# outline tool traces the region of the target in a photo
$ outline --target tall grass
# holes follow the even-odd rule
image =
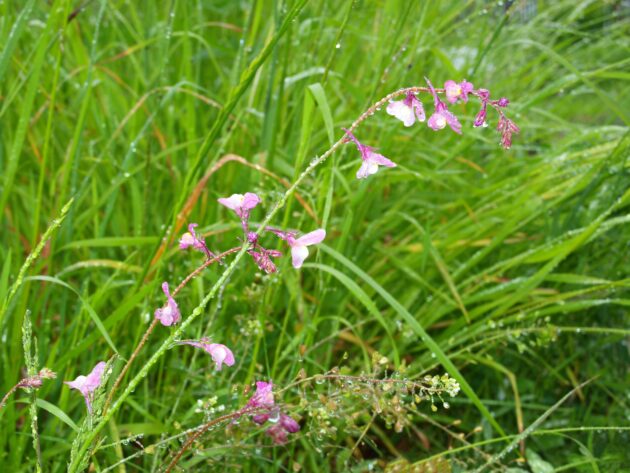
[[[451,363],[471,387],[434,413],[422,402],[401,433],[366,402],[318,416],[304,403],[334,393],[330,384],[286,391],[284,399],[303,419],[301,432],[285,447],[275,447],[247,422],[209,431],[179,463],[184,470],[336,471],[416,467],[466,471],[481,467],[530,471],[621,471],[628,466],[628,287],[630,108],[630,9],[621,1],[490,2],[330,1],[167,1],[30,1],[0,3],[0,209],[0,393],[6,393],[38,365],[58,373],[35,392],[18,392],[0,412],[0,465],[7,471],[64,471],[76,438],[84,440],[91,430],[82,398],[62,384],[109,358],[117,375],[162,304],[161,281],[177,282],[200,262],[177,250],[176,239],[189,221],[198,222],[212,250],[228,249],[240,234],[240,226],[215,200],[235,192],[256,191],[268,211],[314,157],[323,154],[362,111],[392,90],[432,80],[467,79],[511,100],[510,111],[522,130],[509,151],[501,150],[494,130],[471,127],[477,104],[455,106],[464,123],[463,137],[417,125],[407,130],[382,111],[361,126],[361,138],[400,165],[361,183],[354,178],[358,160],[354,147],[342,147],[302,182],[272,223],[308,231],[325,226],[329,237],[299,273],[283,260],[276,275],[263,275],[245,259],[185,332],[187,339],[208,335],[234,349],[237,365],[215,373],[208,359],[190,350],[170,349],[134,388],[96,437],[88,464],[93,471],[159,471],[181,447],[189,430],[244,404],[246,388],[258,379],[272,379],[278,388],[291,384],[299,374],[317,375],[339,366],[347,374],[369,373],[376,351],[388,359],[386,369],[412,379],[443,373]],[[204,300],[225,267],[210,267],[177,297],[184,316]],[[167,337],[167,328],[158,327],[122,382],[126,387]],[[38,360],[24,360],[22,326],[29,310]]]

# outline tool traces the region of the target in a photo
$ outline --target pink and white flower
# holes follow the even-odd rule
[[[203,349],[205,351],[210,355],[215,363],[216,370],[221,372],[222,365],[233,366],[235,361],[232,351],[224,345],[210,342],[209,338],[203,338],[198,341],[194,340],[185,340],[178,343],[181,344],[185,344]]]
[[[405,98],[400,101],[391,101],[386,108],[388,114],[395,117],[403,122],[404,126],[409,127],[413,125],[416,121],[421,122],[425,121],[426,117],[424,109],[422,104],[415,94],[411,92],[408,92]]]
[[[473,84],[469,82],[464,79],[464,80],[459,83],[454,82],[456,81],[450,80],[446,81],[444,85],[445,94],[447,99],[450,103],[454,103],[461,99],[465,104],[468,100],[468,96],[473,90]]]
[[[92,405],[94,393],[101,383],[103,374],[106,366],[106,362],[99,362],[87,376],[81,375],[77,377],[74,381],[64,381],[64,383],[74,389],[76,389],[84,396],[88,411],[91,416],[92,412]]]
[[[227,198],[219,198],[217,202],[232,210],[243,220],[247,220],[249,217],[250,211],[258,205],[262,201],[257,194],[248,192],[243,195],[241,194],[234,194]]]
[[[273,382],[256,381],[256,390],[253,396],[249,400],[246,407],[259,408],[268,408],[273,407],[275,403],[272,388],[273,390]]]
[[[288,243],[291,249],[292,259],[292,264],[296,269],[301,267],[304,261],[308,257],[309,253],[308,246],[320,243],[326,236],[326,231],[323,229],[319,229],[296,238],[297,233],[292,231],[286,232],[269,227],[266,229],[272,232]]]
[[[173,297],[170,295],[168,282],[164,282],[162,285],[162,289],[167,298],[167,302],[162,308],[156,309],[155,314],[155,318],[159,320],[164,326],[170,326],[178,323],[181,318],[181,315],[177,304]]]
[[[433,94],[435,110],[429,119],[427,123],[429,127],[436,131],[443,129],[448,124],[453,131],[461,135],[461,125],[456,116],[449,111],[446,105],[438,98],[437,94],[430,81],[426,77],[425,80],[429,86],[432,96]]]
[[[375,152],[374,148],[361,144],[349,130],[344,129],[344,130],[348,136],[348,140],[353,141],[357,147],[361,155],[363,162],[356,174],[357,179],[361,179],[366,178],[370,175],[375,174],[378,170],[379,166],[392,167],[396,167],[396,164],[382,155]]]

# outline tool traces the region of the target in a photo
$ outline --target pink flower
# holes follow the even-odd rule
[[[179,247],[183,250],[191,247],[197,250],[204,251],[204,253],[206,249],[206,245],[203,239],[198,237],[194,229],[199,225],[195,223],[191,223],[188,227],[189,231],[183,234],[179,241]]]
[[[443,129],[448,124],[454,132],[461,134],[461,125],[456,116],[449,111],[446,105],[438,97],[430,81],[426,77],[425,79],[433,96],[434,100],[435,111],[429,119],[427,123],[429,127],[436,131]]]
[[[215,364],[217,372],[222,370],[222,364],[229,366],[234,366],[235,360],[232,351],[224,345],[215,343],[210,343],[210,339],[203,338],[199,341],[191,340],[180,341],[179,344],[185,344],[200,348],[210,354]]]
[[[295,269],[300,268],[309,254],[308,246],[317,244],[324,240],[327,232],[323,229],[319,229],[304,235],[299,238],[295,238],[297,232],[285,232],[268,227],[267,230],[272,232],[288,243],[291,248],[292,262]]]
[[[280,413],[280,417],[276,424],[267,429],[266,434],[271,437],[276,444],[280,445],[286,443],[288,433],[295,433],[300,430],[300,426],[294,419],[287,415]]]
[[[274,250],[269,250],[259,246],[259,251],[251,250],[248,251],[254,260],[257,266],[268,274],[274,273],[278,270],[275,265],[271,259],[271,257],[281,257],[282,253],[278,251]]]
[[[415,123],[416,119],[420,122],[425,121],[426,116],[422,104],[415,94],[411,92],[408,92],[405,98],[400,101],[391,101],[386,108],[387,113],[395,117],[403,122],[404,126],[409,127]]]
[[[162,308],[156,309],[155,314],[155,318],[159,320],[164,326],[170,326],[179,322],[181,315],[177,304],[173,297],[171,297],[169,290],[169,286],[167,282],[163,282],[162,287],[163,291],[167,298],[167,303]]]
[[[271,382],[258,381],[256,384],[256,391],[247,403],[247,407],[258,408],[268,408],[273,407],[275,403],[273,393],[272,391],[273,387],[273,383]]]
[[[64,383],[74,389],[77,389],[84,396],[88,411],[91,416],[92,412],[93,393],[101,385],[102,376],[106,366],[106,362],[99,362],[87,376],[80,375],[73,381],[64,381]]]
[[[349,138],[347,138],[355,143],[361,155],[363,162],[356,174],[357,179],[362,179],[377,172],[379,166],[392,167],[396,167],[396,164],[382,155],[374,152],[374,148],[361,144],[349,130],[344,129]]]
[[[218,202],[230,209],[234,210],[237,215],[243,220],[248,220],[250,211],[258,205],[262,200],[254,193],[250,193],[248,192],[243,195],[239,194],[234,194],[228,198],[219,198]]]
[[[473,90],[473,84],[464,80],[458,84],[452,80],[446,81],[444,85],[445,93],[447,100],[451,103],[455,103],[460,98],[465,104],[468,100],[468,96]]]
[[[272,392],[273,384],[260,381],[256,383],[256,393],[251,397],[246,406],[250,408],[265,408],[270,410],[268,412],[252,415],[252,420],[259,425],[269,422],[274,424],[265,432],[273,439],[276,444],[282,444],[286,442],[288,433],[294,433],[300,430],[299,424],[291,417],[281,412],[279,408],[275,405],[274,397]]]
[[[512,134],[514,133],[518,134],[520,132],[520,128],[512,121],[506,117],[501,113],[498,124],[497,130],[501,132],[501,145],[506,149],[510,149],[512,142]]]

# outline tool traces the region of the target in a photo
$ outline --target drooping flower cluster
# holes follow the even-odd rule
[[[417,94],[422,91],[429,92],[433,98],[434,111],[427,121],[428,127],[435,131],[443,130],[448,125],[455,133],[462,134],[462,126],[459,120],[449,109],[446,103],[439,98],[438,94],[443,92],[450,105],[458,102],[467,103],[470,95],[478,97],[481,102],[481,109],[476,116],[472,127],[487,126],[486,120],[488,104],[499,113],[499,120],[497,129],[501,135],[501,145],[506,149],[510,149],[512,142],[512,135],[520,132],[519,127],[506,117],[502,109],[508,106],[509,100],[505,98],[497,100],[490,100],[490,92],[484,88],[475,90],[472,83],[465,80],[458,82],[451,80],[446,81],[443,89],[435,89],[429,79],[425,78],[428,88],[413,88],[407,90],[403,99],[397,101],[391,100],[386,109],[387,113],[401,121],[405,127],[410,127],[416,122],[424,122],[426,118],[424,107]],[[377,172],[379,166],[396,167],[395,163],[374,151],[374,149],[359,142],[350,130],[343,129],[346,133],[346,142],[353,141],[361,154],[362,164],[355,176],[359,179],[363,179]]]
[[[289,433],[297,433],[300,429],[298,422],[288,415],[282,412],[279,407],[275,403],[273,392],[273,382],[268,382],[258,381],[256,384],[256,391],[248,402],[246,407],[261,409],[266,409],[266,412],[258,413],[252,416],[252,420],[257,424],[262,425],[268,422],[273,425],[267,428],[266,433],[277,444],[282,444],[286,443]]]

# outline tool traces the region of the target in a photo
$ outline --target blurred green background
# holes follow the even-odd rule
[[[276,275],[264,275],[246,258],[219,296],[189,330],[189,339],[205,335],[232,348],[238,364],[217,374],[206,356],[179,348],[170,350],[107,426],[90,470],[142,471],[158,471],[182,443],[164,440],[219,414],[198,406],[216,403],[229,412],[245,403],[243,389],[257,379],[272,379],[278,388],[290,383],[303,368],[310,376],[342,365],[349,374],[369,373],[374,351],[389,358],[388,370],[412,379],[445,372],[445,367],[408,322],[413,317],[458,368],[481,403],[507,435],[516,435],[546,413],[524,444],[501,457],[488,471],[629,471],[629,242],[630,4],[626,1],[378,1],[28,0],[0,2],[0,335],[0,391],[5,393],[25,375],[21,328],[26,311],[30,310],[40,363],[59,374],[37,391],[43,471],[64,471],[77,425],[86,417],[83,398],[62,385],[115,353],[128,358],[163,299],[160,283],[176,284],[200,263],[200,256],[178,251],[176,241],[187,222],[197,222],[213,251],[239,245],[240,225],[216,198],[249,191],[259,193],[267,211],[314,156],[321,155],[352,121],[376,100],[397,88],[465,79],[511,101],[507,114],[522,128],[509,152],[500,148],[494,113],[489,114],[490,128],[472,128],[478,101],[451,107],[463,123],[464,135],[429,130],[424,124],[406,128],[382,110],[360,126],[356,136],[399,164],[364,181],[354,179],[360,161],[354,145],[346,145],[309,177],[273,223],[307,232],[325,226],[329,236],[299,272],[284,258]],[[236,429],[211,431],[180,464],[185,471],[376,471],[414,465],[418,471],[471,471],[508,445],[464,392],[434,413],[422,402],[401,433],[359,398],[343,400],[324,422],[309,410],[335,387],[311,386],[309,393],[286,392],[283,399],[301,419],[302,430],[286,446],[273,448],[267,438],[244,421]],[[36,462],[28,416],[29,396],[22,390],[0,412],[0,463],[6,471],[34,471]],[[210,268],[177,297],[184,316],[193,311],[223,269]],[[70,212],[19,281],[19,269],[71,197]],[[131,370],[133,376],[169,330],[160,326]],[[557,408],[551,406],[582,382],[596,377]],[[261,221],[265,212],[258,208],[251,219]],[[120,441],[143,433],[137,443]]]

